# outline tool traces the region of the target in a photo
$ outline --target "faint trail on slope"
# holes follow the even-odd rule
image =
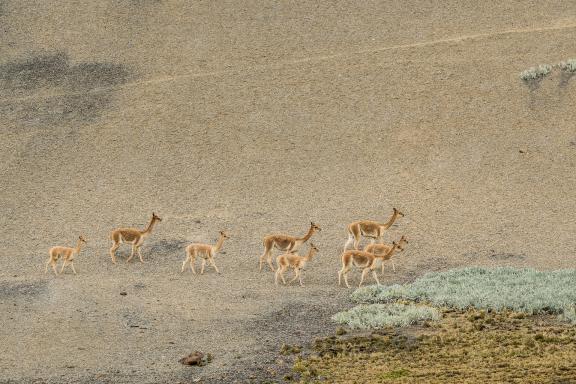
[[[490,32],[422,42],[364,49],[355,51],[342,52],[329,55],[313,56],[281,62],[262,64],[249,67],[241,67],[233,69],[229,69],[169,76],[162,76],[146,80],[119,85],[94,88],[86,91],[63,93],[44,93],[12,98],[8,98],[0,99],[0,103],[5,102],[13,102],[24,101],[37,98],[46,98],[85,94],[111,90],[143,86],[154,84],[159,84],[184,79],[189,79],[230,75],[266,69],[277,69],[288,66],[306,63],[320,62],[340,58],[371,53],[375,53],[393,50],[397,50],[424,47],[448,43],[459,42],[488,38],[498,36],[562,30],[576,28],[576,24],[563,25],[537,28],[520,29],[516,29],[494,32]]]

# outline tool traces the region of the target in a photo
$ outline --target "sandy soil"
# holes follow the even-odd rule
[[[478,2],[438,1],[335,2],[323,5],[267,2],[98,1],[4,1],[0,1],[0,210],[0,324],[0,382],[171,382],[201,379],[205,382],[262,381],[282,374],[266,371],[282,343],[300,343],[334,328],[328,317],[340,308],[349,306],[347,290],[336,287],[339,251],[346,238],[345,224],[360,217],[386,221],[394,205],[407,214],[386,236],[388,241],[405,233],[412,241],[397,262],[397,273],[384,272],[385,283],[408,281],[428,271],[463,265],[516,265],[550,269],[575,267],[576,133],[574,129],[576,81],[552,75],[531,90],[517,78],[520,71],[537,64],[558,62],[575,56],[576,5],[569,1]],[[262,236],[270,232],[303,233],[312,219],[324,229],[314,240],[321,252],[305,271],[305,287],[274,287],[272,273],[256,271]],[[153,210],[164,219],[141,250],[147,263],[112,265],[108,256],[110,229],[119,226],[144,226]],[[232,237],[216,260],[223,273],[198,276],[178,272],[186,242],[215,240],[220,229],[227,229]],[[49,246],[72,245],[80,233],[90,241],[76,261],[78,275],[43,275]],[[214,354],[214,362],[202,368],[182,367],[177,360],[195,349]]]

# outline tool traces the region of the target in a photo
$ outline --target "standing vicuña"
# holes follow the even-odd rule
[[[198,244],[200,243],[191,244],[186,247],[186,257],[182,265],[181,271],[184,272],[185,266],[188,261],[190,263],[190,267],[193,273],[196,274],[194,266],[195,260],[197,256],[202,257],[201,272],[199,272],[203,275],[206,261],[208,261],[215,269],[217,273],[220,273],[214,262],[213,256],[218,253],[222,247],[224,240],[230,238],[224,231],[220,231],[220,236],[217,242],[214,246],[207,244]]]
[[[386,230],[394,224],[398,217],[402,217],[405,215],[394,207],[393,209],[393,213],[389,220],[385,223],[380,223],[375,221],[363,220],[350,223],[347,228],[348,232],[348,239],[344,246],[344,252],[351,242],[354,241],[354,249],[358,249],[359,244],[362,236],[372,239],[372,243],[381,238]]]
[[[381,255],[383,256],[387,254],[391,249],[392,245],[381,243],[383,244],[368,244],[364,249],[365,252],[373,253],[377,255]],[[403,252],[405,244],[408,244],[408,241],[404,235],[403,235],[398,242],[399,247]],[[391,256],[387,258],[382,258],[381,268],[381,272],[385,271],[384,270],[384,262],[392,257]],[[395,267],[393,259],[392,262],[393,271],[395,272]]]
[[[292,268],[294,272],[294,276],[290,283],[294,282],[298,277],[300,286],[303,286],[301,275],[301,271],[308,261],[310,261],[318,251],[318,249],[311,242],[309,251],[306,256],[302,256],[292,253],[288,253],[280,255],[276,258],[278,267],[275,274],[275,284],[278,285],[278,278],[280,277],[285,285],[286,283],[284,278],[284,274],[288,266]]]
[[[343,276],[347,287],[350,288],[347,278],[347,275],[352,265],[363,269],[359,286],[361,286],[368,271],[372,271],[373,276],[379,286],[380,284],[377,275],[375,271],[377,258],[390,258],[396,249],[403,249],[393,241],[391,250],[385,255],[377,255],[363,251],[357,250],[352,250],[344,251],[341,256],[342,268],[339,272],[339,285],[341,285],[341,280]]]
[[[152,213],[152,216],[148,225],[143,231],[133,228],[120,228],[112,231],[110,237],[113,242],[113,244],[110,250],[110,255],[114,264],[116,263],[115,251],[116,251],[122,243],[127,243],[132,245],[132,249],[130,257],[126,261],[127,263],[133,258],[135,250],[138,254],[139,258],[142,263],[144,262],[141,255],[140,248],[146,237],[150,235],[155,224],[163,220],[154,213]]]
[[[65,266],[69,263],[75,275],[76,273],[73,262],[75,255],[79,255],[82,243],[87,243],[83,236],[79,236],[76,247],[75,248],[67,247],[57,246],[50,248],[49,253],[49,258],[46,264],[45,273],[47,273],[49,263],[56,274],[58,274],[56,267],[57,262],[59,258],[63,258],[63,262],[60,273],[62,273]]]
[[[265,258],[271,270],[275,272],[275,270],[272,264],[272,257],[271,252],[273,247],[285,252],[295,252],[316,232],[322,230],[319,226],[312,222],[311,221],[310,227],[305,236],[299,238],[292,236],[280,234],[275,234],[264,236],[263,243],[265,249],[259,261],[259,270],[261,271]]]

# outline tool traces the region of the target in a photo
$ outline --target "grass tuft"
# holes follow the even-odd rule
[[[537,271],[533,269],[493,268],[471,267],[427,274],[413,282],[405,285],[379,286],[369,286],[358,289],[352,294],[352,300],[361,303],[386,303],[399,300],[422,301],[441,307],[445,306],[460,309],[474,308],[499,311],[505,309],[532,314],[542,313],[563,314],[570,319],[576,319],[576,311],[574,307],[576,300],[576,270],[572,269],[553,271]]]
[[[533,67],[526,70],[520,73],[520,77],[523,81],[528,82],[541,79],[548,75],[552,70],[552,66],[547,64],[542,64],[537,67]]]
[[[562,71],[571,73],[576,72],[576,59],[569,59],[569,60],[561,62],[558,65]]]
[[[381,304],[359,305],[347,311],[340,312],[334,315],[332,319],[340,324],[344,324],[353,329],[369,329],[380,328],[388,326],[399,327],[407,326],[428,320],[438,320],[441,316],[438,310],[432,307],[424,305],[406,304],[393,303],[391,304]]]

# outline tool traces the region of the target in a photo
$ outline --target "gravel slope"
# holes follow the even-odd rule
[[[174,1],[67,2],[0,1],[0,209],[0,323],[0,382],[170,382],[201,378],[206,382],[260,381],[282,375],[265,371],[282,343],[300,343],[334,328],[329,315],[349,305],[347,291],[336,286],[339,253],[346,238],[345,224],[358,218],[387,219],[394,205],[407,215],[387,234],[387,241],[406,233],[411,244],[396,263],[398,272],[385,271],[383,282],[405,282],[428,271],[473,264],[529,266],[548,269],[574,267],[576,133],[573,126],[576,81],[553,74],[532,91],[517,78],[520,71],[540,63],[556,63],[574,56],[575,5],[566,1],[532,2],[434,2],[337,2],[331,5],[277,4],[264,2],[194,3],[184,6]],[[256,271],[262,236],[270,232],[304,233],[312,219],[324,229],[313,240],[321,252],[304,273],[305,287],[274,287],[272,273]],[[146,263],[111,265],[108,254],[110,229],[119,226],[144,226],[152,210],[164,218],[142,249]],[[233,236],[215,260],[223,273],[198,276],[179,272],[185,244],[192,241],[214,241],[222,228]],[[78,276],[43,274],[49,246],[72,245],[80,233],[90,241],[76,261]],[[182,367],[177,360],[195,349],[213,353],[215,361],[203,368]]]

